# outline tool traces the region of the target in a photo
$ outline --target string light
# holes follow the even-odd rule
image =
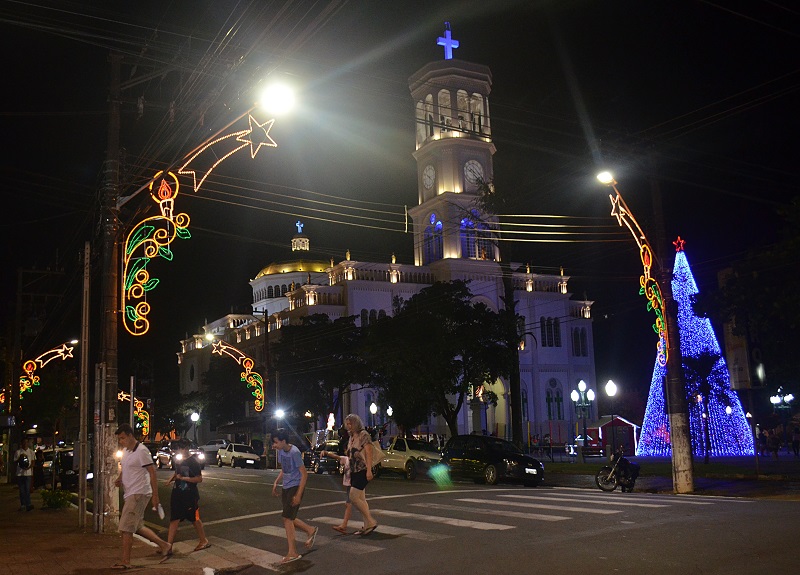
[[[246,382],[248,388],[253,388],[252,395],[255,397],[254,404],[255,411],[260,412],[264,409],[264,388],[262,376],[253,370],[255,364],[254,360],[233,345],[221,340],[215,340],[212,345],[212,352],[221,356],[226,354],[245,369],[241,374],[241,381]]]
[[[678,320],[683,358],[694,358],[704,356],[717,357],[716,361],[707,377],[708,387],[704,390],[700,388],[700,382],[687,378],[685,393],[689,400],[690,432],[692,450],[695,456],[704,456],[706,452],[706,429],[708,433],[708,455],[713,456],[754,455],[753,439],[750,428],[738,397],[730,386],[730,375],[709,319],[696,316],[692,308],[692,297],[699,292],[683,248],[684,242],[679,238],[675,243],[677,252],[674,266],[672,284],[673,294],[678,307]],[[640,439],[636,452],[640,456],[671,456],[671,450],[669,421],[665,404],[663,381],[666,374],[666,367],[656,360]]]

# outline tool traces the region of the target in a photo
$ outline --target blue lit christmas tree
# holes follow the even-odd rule
[[[738,397],[730,386],[729,373],[718,342],[709,320],[695,315],[692,308],[692,298],[698,290],[683,248],[684,241],[679,238],[675,243],[677,252],[674,265],[672,284],[673,296],[678,305],[678,320],[686,395],[688,401],[692,450],[695,457],[712,456],[754,455],[754,446],[750,428]],[[667,368],[656,361],[654,367],[640,439],[636,452],[636,456],[671,456],[669,417],[666,410],[664,382]]]

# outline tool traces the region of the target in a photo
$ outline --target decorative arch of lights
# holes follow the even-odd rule
[[[146,218],[132,228],[125,241],[121,293],[121,305],[123,324],[130,335],[141,336],[149,332],[150,324],[148,316],[151,310],[146,295],[158,286],[159,279],[151,276],[147,268],[149,263],[157,257],[172,262],[173,256],[171,245],[175,239],[189,239],[191,235],[188,228],[191,218],[185,213],[176,213],[174,204],[180,188],[178,175],[191,178],[192,190],[196,193],[218,165],[241,150],[248,149],[253,160],[262,147],[278,147],[269,134],[275,119],[260,123],[248,113],[249,127],[220,136],[200,146],[177,171],[177,175],[169,170],[156,173],[149,185],[150,196],[159,206],[160,214]]]
[[[55,359],[65,360],[74,357],[72,354],[74,347],[65,343],[45,352],[33,360],[28,360],[24,362],[22,368],[25,375],[20,376],[19,381],[19,399],[23,399],[23,392],[31,392],[34,386],[39,386],[41,382],[39,376],[35,373],[37,369],[43,367],[48,363]]]
[[[150,428],[150,414],[144,408],[144,402],[134,396],[134,414],[140,422],[142,431],[142,436],[146,438],[149,434]],[[118,401],[131,401],[131,394],[123,391],[118,391]]]
[[[631,233],[639,249],[643,272],[639,279],[640,286],[639,293],[647,298],[647,309],[655,314],[656,318],[653,329],[659,336],[657,347],[657,360],[660,365],[665,366],[667,362],[669,352],[668,335],[663,296],[659,282],[652,276],[651,269],[654,262],[654,257],[652,249],[643,231],[634,217],[614,184],[613,188],[616,195],[608,194],[612,206],[611,215],[616,217],[619,226],[626,226]]]
[[[252,395],[255,397],[254,404],[255,411],[260,412],[264,409],[264,385],[262,376],[253,369],[255,361],[236,347],[221,340],[215,340],[212,345],[212,352],[221,356],[227,355],[239,364],[244,370],[241,374],[241,381],[245,382],[248,388],[252,388]]]

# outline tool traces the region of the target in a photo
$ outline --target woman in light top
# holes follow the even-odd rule
[[[363,528],[354,534],[364,536],[373,532],[378,525],[370,513],[365,494],[366,485],[373,479],[372,469],[374,464],[371,437],[365,429],[362,421],[358,415],[350,414],[345,419],[345,426],[349,435],[349,440],[346,454],[349,458],[351,472],[350,477],[351,484],[350,499],[352,503],[361,513],[364,519]]]

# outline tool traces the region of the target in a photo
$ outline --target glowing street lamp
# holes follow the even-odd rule
[[[375,425],[375,417],[377,413],[378,409],[378,406],[374,402],[369,406],[369,410],[371,414],[371,426],[374,427]]]
[[[578,390],[573,389],[570,395],[571,399],[575,405],[576,413],[583,419],[583,437],[581,449],[582,460],[585,462],[585,449],[587,445],[587,419],[590,413],[591,405],[595,398],[595,392],[589,388],[584,380],[578,381]]]
[[[779,387],[776,394],[770,397],[770,401],[773,406],[774,411],[780,415],[783,423],[784,439],[788,452],[788,436],[787,429],[789,417],[791,413],[791,402],[795,399],[792,393],[784,393],[783,387]]]
[[[613,401],[618,389],[616,384],[612,380],[608,380],[605,386],[605,391],[610,400],[611,410],[612,413],[611,418],[611,424],[610,424],[612,439],[612,454],[616,453],[615,436],[616,436],[614,424],[615,418],[614,409],[614,405]]]
[[[292,110],[295,104],[295,95],[294,91],[290,86],[280,83],[276,83],[267,87],[263,92],[259,101],[260,106],[270,115],[275,116],[284,115]]]
[[[197,443],[197,422],[199,421],[200,417],[200,416],[197,412],[193,412],[190,416],[191,421],[193,422],[194,428],[194,441],[196,445]]]

